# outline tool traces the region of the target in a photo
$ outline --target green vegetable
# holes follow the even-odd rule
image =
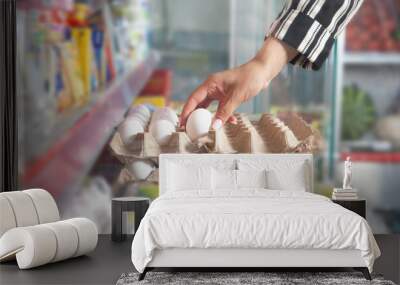
[[[371,98],[368,94],[361,90],[356,86],[349,86],[344,88],[342,106],[342,140],[355,140],[360,138],[373,126],[376,116],[374,104]]]
[[[142,184],[144,185],[140,185],[138,189],[140,194],[153,200],[159,196],[159,188],[157,184]]]

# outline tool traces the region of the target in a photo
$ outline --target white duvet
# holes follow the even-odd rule
[[[154,201],[142,221],[133,240],[132,249],[132,261],[136,269],[141,273],[151,260],[155,249],[176,248],[278,248],[325,249],[359,249],[367,266],[371,272],[374,260],[381,254],[369,226],[365,220],[357,214],[345,209],[322,196],[305,192],[249,189],[231,192],[219,192],[218,197],[214,194],[200,193],[194,191],[174,192],[165,194]]]

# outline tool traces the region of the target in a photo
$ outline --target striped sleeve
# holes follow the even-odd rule
[[[288,0],[285,6],[277,18],[272,25],[267,36],[272,36],[284,42],[298,51],[297,55],[291,62],[292,64],[299,65],[304,68],[318,70],[328,56],[331,49],[337,37],[357,11],[364,0]]]

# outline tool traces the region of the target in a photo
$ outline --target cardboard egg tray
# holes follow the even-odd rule
[[[159,154],[164,153],[295,153],[314,152],[319,151],[322,147],[322,139],[318,132],[312,129],[304,120],[294,113],[290,113],[281,118],[276,117],[269,114],[263,114],[258,121],[250,121],[246,115],[242,114],[235,115],[237,119],[237,124],[227,124],[218,131],[211,131],[204,137],[195,143],[191,141],[187,135],[182,129],[178,129],[171,137],[167,145],[160,146],[148,131],[138,134],[129,145],[125,145],[122,141],[117,131],[111,140],[110,147],[112,152],[122,163],[129,163],[136,159],[153,158],[157,158]]]
[[[153,158],[158,158],[159,154],[164,153],[198,153],[205,152],[204,149],[196,144],[192,143],[188,136],[183,130],[177,129],[176,133],[173,133],[167,145],[162,146],[158,144],[154,137],[147,131],[143,133],[138,133],[128,146],[124,144],[118,132],[115,133],[110,143],[110,147],[113,154],[123,163],[129,163],[136,159]]]
[[[124,168],[120,171],[120,173],[117,179],[117,183],[122,184],[124,184],[129,183],[134,181],[138,181],[130,172],[128,169]],[[159,170],[157,169],[155,169],[149,176],[146,180],[146,182],[153,183],[158,183],[159,181]]]
[[[208,152],[213,153],[293,153],[316,152],[322,148],[322,139],[318,132],[314,130],[301,118],[293,113],[291,113],[282,118],[275,117],[269,114],[263,114],[258,121],[250,121],[246,115],[242,114],[236,114],[237,125],[227,124],[223,129],[209,133],[209,137],[203,140]]]
[[[266,113],[261,115],[259,121],[250,121],[246,115],[242,114],[236,114],[237,124],[227,124],[218,131],[210,131],[207,136],[201,138],[194,144],[182,129],[178,129],[171,137],[167,145],[160,146],[148,131],[138,134],[127,146],[123,143],[118,132],[115,133],[110,143],[110,147],[113,154],[124,164],[128,164],[137,159],[150,159],[157,163],[158,155],[162,153],[285,153],[307,153],[320,151],[323,147],[323,141],[318,131],[315,130],[300,117],[294,113],[287,113],[279,118]],[[126,182],[136,180],[125,167],[121,172],[120,180]],[[158,174],[155,170],[146,181],[151,182],[158,182]]]

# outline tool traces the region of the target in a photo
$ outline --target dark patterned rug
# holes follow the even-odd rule
[[[179,285],[194,284],[233,285],[235,284],[240,285],[244,284],[291,285],[303,284],[352,285],[365,284],[372,285],[396,285],[392,281],[384,280],[382,276],[378,275],[372,275],[373,281],[366,280],[361,273],[357,272],[148,272],[144,280],[138,281],[139,273],[134,273],[122,274],[116,285],[128,285],[141,284],[139,285],[152,284],[162,285],[165,284]]]

